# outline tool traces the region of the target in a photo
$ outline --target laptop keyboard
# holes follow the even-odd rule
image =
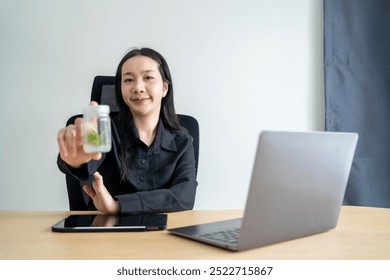
[[[235,228],[231,229],[210,233],[199,235],[200,237],[209,239],[217,241],[224,243],[231,244],[236,244],[238,241],[239,234],[240,232],[240,228]]]

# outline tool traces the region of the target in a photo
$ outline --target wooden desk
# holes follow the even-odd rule
[[[104,260],[109,259],[115,260],[122,259],[154,260],[195,259],[201,260],[208,259],[268,259],[272,260],[285,259],[390,259],[390,209],[343,206],[338,226],[334,229],[324,233],[242,252],[236,253],[171,235],[165,231],[151,232],[103,233],[57,233],[51,232],[51,226],[71,212],[34,212],[0,211],[0,259],[16,260],[21,259],[30,260],[63,259],[67,260],[98,259]],[[204,211],[175,212],[168,215],[168,227],[175,227],[239,217],[244,213],[240,210]]]

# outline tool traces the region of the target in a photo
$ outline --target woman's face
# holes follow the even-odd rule
[[[167,94],[168,88],[168,84],[163,81],[159,69],[158,63],[149,57],[140,55],[128,59],[122,66],[121,88],[123,100],[129,107],[134,118],[135,117],[159,116],[160,112],[162,99]]]

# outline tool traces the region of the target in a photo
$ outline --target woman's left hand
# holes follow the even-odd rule
[[[100,212],[107,214],[118,214],[120,210],[119,202],[113,198],[106,188],[103,183],[103,178],[98,172],[94,172],[94,182],[92,183],[92,187],[84,184],[83,189],[87,194],[92,199],[95,206]]]

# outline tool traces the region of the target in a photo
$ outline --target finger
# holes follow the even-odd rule
[[[92,183],[95,192],[98,193],[102,191],[104,185],[103,184],[103,178],[100,174],[99,172],[95,172],[94,175],[94,180],[93,185]]]
[[[76,140],[78,145],[83,145],[83,133],[84,135],[83,128],[83,124],[84,122],[82,118],[77,118],[75,121],[76,136]]]
[[[95,101],[91,101],[89,104],[89,105],[94,106],[98,106],[99,104]]]
[[[96,194],[94,190],[90,186],[86,185],[84,185],[83,188],[84,192],[92,199],[94,199],[94,198]]]
[[[69,155],[73,156],[74,150],[73,148],[74,134],[72,131],[73,130],[72,126],[74,125],[70,125],[61,130],[63,131],[59,133],[58,137],[62,137],[62,141],[60,138],[59,140],[61,144],[62,142],[64,148],[67,150],[67,154],[69,157]]]
[[[62,155],[64,157],[68,157],[69,153],[64,140],[65,128],[61,129],[60,129],[57,135],[57,141],[59,148],[60,155]]]
[[[74,125],[70,125],[65,129],[65,133],[64,136],[66,147],[67,145],[68,152],[72,157],[76,157],[77,153],[76,152],[75,138],[76,134]]]
[[[100,160],[102,156],[102,153],[98,152],[94,153],[91,153],[90,155],[91,159],[96,160]]]

